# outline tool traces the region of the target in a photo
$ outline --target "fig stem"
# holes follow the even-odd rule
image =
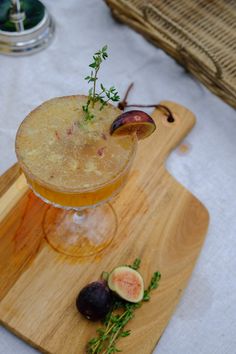
[[[123,99],[123,100],[118,103],[118,108],[122,110],[124,110],[127,106],[128,103],[127,100],[130,90],[133,88],[134,84],[135,83],[131,83],[128,88]]]
[[[109,273],[104,271],[103,271],[101,276],[102,280],[103,280],[107,282],[109,275]]]
[[[159,104],[141,105],[143,104],[128,104],[130,105],[126,105],[125,109],[127,107],[140,107],[151,108],[151,107],[156,108],[158,108],[156,109],[161,108],[161,109],[166,111],[165,114],[167,111],[167,119],[169,123],[171,123],[175,121],[175,119],[173,115],[173,114],[169,108],[163,105]]]
[[[151,104],[147,105],[141,104],[128,104],[128,103],[127,99],[130,91],[133,87],[135,83],[131,83],[128,88],[123,99],[123,100],[118,103],[118,108],[122,110],[125,110],[125,108],[130,107],[150,108],[160,108],[166,111],[167,113],[167,120],[170,124],[171,123],[175,121],[173,114],[169,108],[164,105],[158,104]]]

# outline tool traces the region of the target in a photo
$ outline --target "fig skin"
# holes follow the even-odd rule
[[[104,319],[108,312],[111,310],[113,302],[113,298],[112,294],[105,281],[95,281],[85,286],[80,292],[77,297],[76,302],[76,306],[79,312],[88,319],[92,321],[96,321]]]
[[[138,110],[133,110],[123,113],[116,118],[113,122],[110,129],[110,134],[112,135],[116,135],[118,131],[118,135],[125,135],[129,134],[130,131],[136,131],[138,139],[143,139],[145,138],[154,132],[156,128],[156,125],[153,119],[146,113],[142,111]]]
[[[144,283],[141,274],[137,271],[127,266],[119,266],[114,269],[109,275],[108,282],[108,287],[120,297],[125,300],[134,303],[138,303],[143,299],[144,291]]]

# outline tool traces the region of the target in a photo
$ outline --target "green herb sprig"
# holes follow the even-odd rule
[[[88,83],[92,83],[93,85],[89,90],[87,103],[82,107],[85,114],[85,120],[90,121],[94,118],[94,114],[92,113],[90,107],[94,108],[96,102],[100,102],[100,111],[106,106],[109,101],[118,102],[120,98],[117,91],[113,85],[108,89],[105,88],[103,84],[100,84],[100,92],[98,93],[96,92],[98,76],[98,73],[101,66],[102,62],[108,58],[107,49],[107,44],[102,49],[96,52],[93,56],[93,60],[89,67],[92,68],[90,75],[86,76],[85,79]]]
[[[103,322],[104,326],[97,329],[97,337],[92,338],[88,343],[86,351],[89,354],[110,354],[118,352],[122,352],[116,346],[118,339],[126,337],[131,334],[131,330],[125,330],[124,328],[129,321],[133,318],[136,309],[142,306],[143,302],[150,301],[150,292],[158,287],[161,276],[160,272],[155,272],[152,277],[149,285],[147,289],[145,290],[143,299],[138,303],[131,303],[117,298],[114,302],[112,310],[108,314]],[[132,265],[128,265],[133,269],[138,270],[141,264],[141,260],[137,258]]]
[[[136,258],[132,265],[128,265],[129,267],[135,270],[138,270],[140,267],[141,263],[141,259],[140,258]]]

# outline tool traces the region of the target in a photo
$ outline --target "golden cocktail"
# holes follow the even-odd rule
[[[88,255],[104,248],[112,239],[116,230],[116,217],[111,206],[103,203],[109,199],[121,189],[127,177],[137,147],[137,139],[135,134],[116,137],[110,136],[110,128],[112,123],[121,111],[108,103],[101,112],[96,104],[92,111],[96,114],[96,120],[85,122],[82,106],[87,102],[87,96],[70,96],[52,99],[46,102],[30,113],[24,120],[18,130],[16,138],[16,152],[18,160],[30,186],[37,195],[50,204],[65,209],[75,209],[80,212],[60,210],[50,206],[45,218],[44,228],[46,236],[53,247],[66,254],[78,256]],[[102,204],[96,208],[90,208]]]

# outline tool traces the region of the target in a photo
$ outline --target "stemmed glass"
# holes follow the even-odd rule
[[[54,99],[46,102],[28,115],[24,120],[18,130],[16,138],[16,152],[18,161],[30,187],[35,194],[49,205],[45,215],[43,225],[45,236],[51,246],[59,252],[70,256],[79,257],[89,256],[101,251],[110,244],[116,233],[118,225],[117,215],[109,200],[121,190],[126,180],[135,155],[137,144],[137,139],[135,134],[117,138],[110,136],[109,128],[114,118],[120,114],[120,110],[109,104],[102,112],[96,111],[96,122],[91,123],[83,122],[81,106],[86,102],[86,96],[68,96]]]

